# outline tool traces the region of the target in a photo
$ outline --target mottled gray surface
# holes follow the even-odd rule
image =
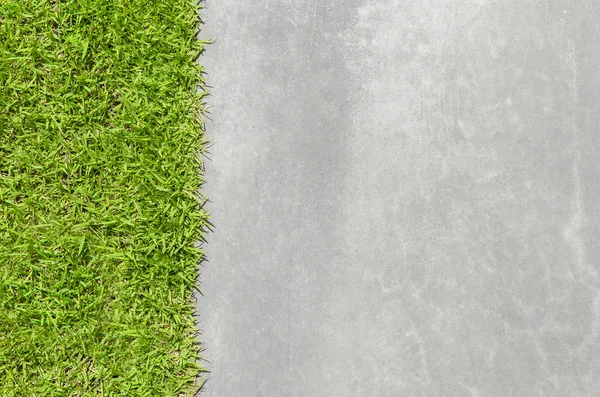
[[[217,39],[203,57],[212,84],[210,135],[216,142],[206,171],[215,231],[207,248],[210,261],[203,269],[201,324],[212,371],[204,396],[210,397],[505,396],[600,396],[600,65],[600,2],[581,0],[428,0],[208,0],[203,36]]]

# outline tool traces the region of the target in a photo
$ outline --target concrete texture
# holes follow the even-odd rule
[[[508,396],[600,396],[600,66],[600,2],[545,0],[308,0],[207,0],[203,36],[217,39],[203,57],[212,84],[210,137],[216,141],[206,170],[215,230],[207,249],[210,261],[203,269],[201,325],[212,372],[204,393],[205,397]]]

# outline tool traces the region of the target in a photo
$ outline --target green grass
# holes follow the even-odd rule
[[[204,43],[196,40],[199,7],[194,0],[0,0],[0,396],[189,396],[198,388],[202,371],[194,314],[193,293],[203,252],[197,247],[209,222],[198,190],[202,183],[202,156],[205,146],[202,117],[204,89],[201,68],[195,63]]]

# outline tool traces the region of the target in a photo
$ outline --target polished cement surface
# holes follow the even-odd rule
[[[203,393],[208,397],[412,397],[465,397],[600,396],[600,1],[384,0],[206,0],[204,37],[217,39],[202,56],[211,85],[209,135],[215,142],[207,166],[207,192],[216,230],[206,247],[210,261],[203,266],[200,320],[211,375]]]

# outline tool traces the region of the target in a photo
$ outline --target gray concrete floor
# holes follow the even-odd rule
[[[600,65],[600,2],[541,0],[292,0],[207,0],[203,36],[217,39],[202,58],[212,84],[210,137],[216,141],[206,170],[215,231],[206,247],[210,261],[203,269],[201,324],[212,374],[203,394],[208,397],[507,396],[600,396]]]

